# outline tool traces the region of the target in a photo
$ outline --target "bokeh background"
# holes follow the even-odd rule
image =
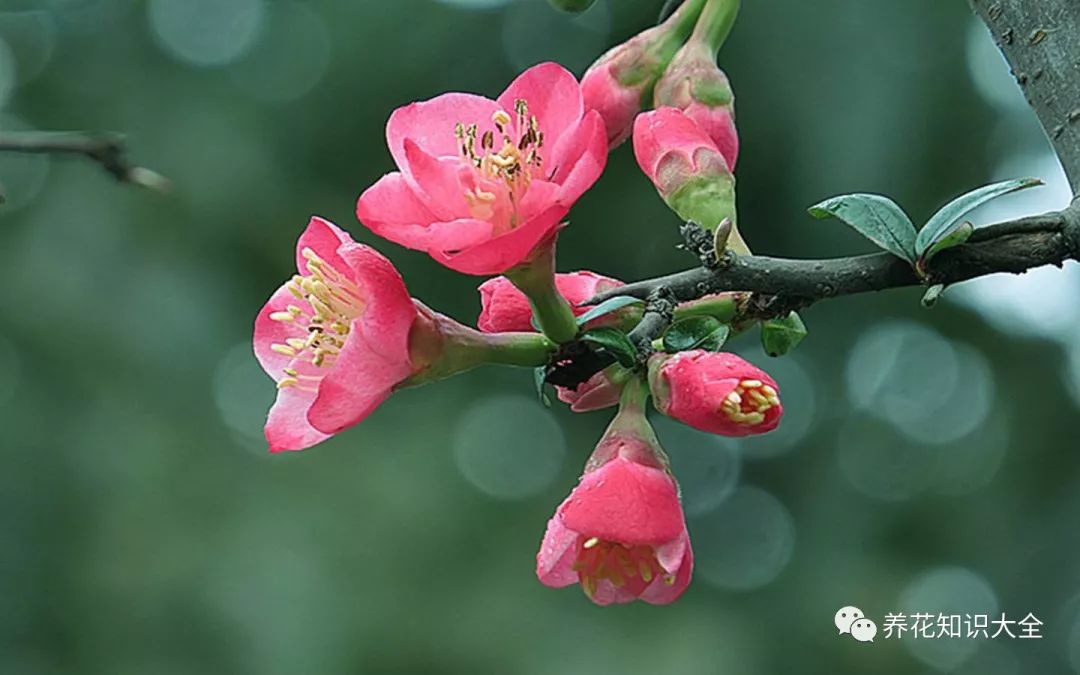
[[[176,191],[165,197],[114,183],[98,166],[78,159],[0,155],[0,177],[8,197],[0,217],[0,672],[7,674],[582,673],[1080,673],[1080,447],[1080,265],[952,287],[930,312],[913,289],[831,301],[805,311],[811,337],[789,358],[768,360],[749,333],[732,346],[776,375],[786,404],[786,422],[771,436],[732,442],[656,420],[682,483],[697,560],[695,583],[676,605],[597,609],[577,589],[547,590],[534,578],[534,557],[546,520],[571,487],[608,417],[539,406],[527,371],[482,369],[439,385],[397,394],[362,425],[309,452],[270,457],[261,441],[261,422],[275,391],[250,354],[250,326],[260,304],[292,270],[294,240],[313,212],[332,219],[392,257],[418,298],[468,323],[478,314],[477,280],[455,275],[424,256],[372,238],[352,216],[356,195],[391,167],[382,128],[393,107],[451,89],[496,94],[523,67],[553,58],[580,74],[595,56],[655,20],[658,0],[602,0],[578,19],[559,14],[541,0],[4,0],[0,8],[0,129],[106,129],[127,132],[133,158],[173,179]],[[826,256],[865,252],[869,245],[837,222],[812,222],[803,209],[833,193],[887,192],[921,221],[948,198],[993,179],[1039,175],[1049,186],[982,209],[977,223],[1063,206],[1070,196],[1059,166],[985,31],[960,0],[749,0],[720,59],[736,87],[743,151],[738,170],[741,222],[753,248],[773,255]],[[630,281],[687,266],[690,258],[676,249],[676,225],[624,147],[613,154],[605,177],[580,201],[560,242],[560,269],[590,268]],[[1043,623],[1043,640],[885,640],[865,645],[835,633],[833,613],[854,604],[880,624],[886,612],[1035,614]]]

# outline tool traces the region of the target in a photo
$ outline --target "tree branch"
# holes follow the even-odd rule
[[[132,164],[126,157],[123,137],[117,134],[76,132],[0,132],[0,152],[11,152],[37,154],[67,154],[82,155],[98,163],[118,181],[137,185],[161,192],[167,191],[171,185],[166,178],[149,169]]]
[[[1080,73],[1077,69],[1080,58],[1080,3],[1073,0],[968,0],[975,13],[986,25],[1007,60],[1018,83],[1048,136],[1068,178],[1074,194],[1080,193]]]
[[[717,270],[699,268],[629,284],[600,294],[589,300],[590,305],[618,295],[645,298],[659,289],[667,289],[680,303],[719,292],[742,291],[772,297],[769,309],[754,308],[755,302],[748,303],[751,316],[743,315],[741,319],[779,316],[826,298],[918,285],[949,284],[999,272],[1021,273],[1033,268],[1051,264],[1060,266],[1065,260],[1080,258],[1080,201],[1062,211],[993,225],[976,231],[967,243],[941,252],[931,261],[926,279],[919,277],[909,263],[888,253],[819,260],[787,259],[762,256],[739,256],[729,252]]]

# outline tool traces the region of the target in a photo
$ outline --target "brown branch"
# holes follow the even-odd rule
[[[1063,211],[993,225],[976,231],[967,243],[942,252],[931,261],[926,278],[921,278],[909,263],[888,253],[819,260],[787,259],[764,256],[740,256],[730,253],[716,269],[699,268],[629,284],[598,295],[588,302],[597,303],[617,295],[645,298],[659,289],[667,289],[680,303],[718,292],[742,291],[771,297],[772,310],[741,318],[767,318],[781,315],[823,299],[874,291],[922,285],[950,284],[1000,272],[1020,273],[1046,265],[1061,265],[1065,260],[1080,258],[1080,203],[1075,203]]]
[[[166,178],[149,169],[135,165],[127,159],[123,137],[117,134],[76,132],[0,132],[0,152],[10,152],[34,154],[63,154],[82,155],[98,163],[119,182],[128,183],[161,192],[169,191],[170,183]]]

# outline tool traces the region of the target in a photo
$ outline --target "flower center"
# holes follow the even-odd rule
[[[496,151],[496,133],[488,129],[480,136],[477,123],[466,125],[459,121],[455,127],[455,136],[459,140],[461,157],[473,166],[480,180],[473,186],[465,189],[465,196],[473,216],[479,219],[490,219],[495,213],[495,205],[498,195],[489,188],[503,186],[511,204],[511,221],[516,220],[516,205],[532,181],[533,169],[540,170],[543,160],[539,152],[543,148],[544,136],[538,126],[537,117],[529,115],[527,101],[518,98],[515,102],[516,121],[504,110],[495,111],[491,119],[499,136],[500,149]]]
[[[606,541],[594,537],[581,542],[573,569],[578,572],[583,591],[590,597],[594,597],[600,580],[608,580],[617,588],[629,587],[635,595],[640,595],[656,576],[662,576],[664,583],[671,585],[676,581],[674,575],[669,574],[660,566],[653,547],[641,545],[627,546],[619,543]]]
[[[363,312],[365,305],[361,288],[308,247],[300,252],[307,261],[308,275],[294,275],[286,287],[302,305],[288,305],[286,311],[273,312],[270,316],[272,320],[297,326],[297,336],[286,339],[285,343],[276,343],[270,346],[273,351],[298,359],[303,359],[319,369],[332,367],[350,332],[352,321]],[[321,375],[301,374],[294,366],[283,369],[287,376],[278,382],[278,388],[295,387],[305,389],[303,383],[321,380]]]
[[[781,404],[776,389],[758,380],[747,380],[740,381],[734,390],[730,392],[721,404],[720,409],[730,420],[739,424],[754,426],[762,423],[768,410]]]

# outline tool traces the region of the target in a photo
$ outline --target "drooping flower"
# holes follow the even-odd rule
[[[532,324],[532,311],[528,298],[505,277],[495,277],[484,282],[478,287],[481,297],[481,312],[476,325],[484,332],[529,331],[535,330]],[[555,274],[555,285],[558,292],[570,305],[576,317],[584,313],[590,308],[578,306],[598,293],[623,285],[621,281],[589,271],[579,271],[565,274]]]
[[[649,359],[649,380],[655,407],[662,413],[699,430],[726,436],[744,436],[769,432],[777,427],[783,412],[777,384],[768,374],[732,353],[691,350],[672,355],[656,354]]]
[[[614,149],[630,136],[635,116],[650,103],[649,95],[665,67],[690,33],[705,0],[686,0],[666,21],[637,35],[605,53],[588,69],[582,79],[582,90],[586,107],[599,112],[604,120],[609,146]]]
[[[528,261],[541,246],[552,243],[571,205],[596,181],[605,166],[607,153],[603,122],[598,113],[584,109],[580,85],[573,75],[555,63],[543,63],[523,72],[497,100],[461,93],[449,93],[395,110],[387,125],[387,143],[399,171],[387,174],[362,194],[356,207],[359,220],[378,235],[407,247],[428,252],[437,261],[462,273],[482,275],[499,274]]]
[[[693,556],[676,483],[667,467],[666,459],[644,417],[643,397],[627,405],[628,398],[633,398],[637,382],[629,384],[620,411],[591,456],[580,482],[550,520],[537,556],[537,576],[543,584],[557,588],[579,583],[587,596],[599,606],[641,599],[652,604],[669,604],[679,597],[689,585],[693,566]]]
[[[297,274],[274,293],[256,317],[254,329],[254,352],[264,370],[277,382],[278,394],[264,429],[272,452],[305,449],[362,420],[387,398],[395,386],[419,370],[410,357],[409,336],[419,312],[395,267],[376,251],[355,241],[329,221],[313,217],[296,245]]]

